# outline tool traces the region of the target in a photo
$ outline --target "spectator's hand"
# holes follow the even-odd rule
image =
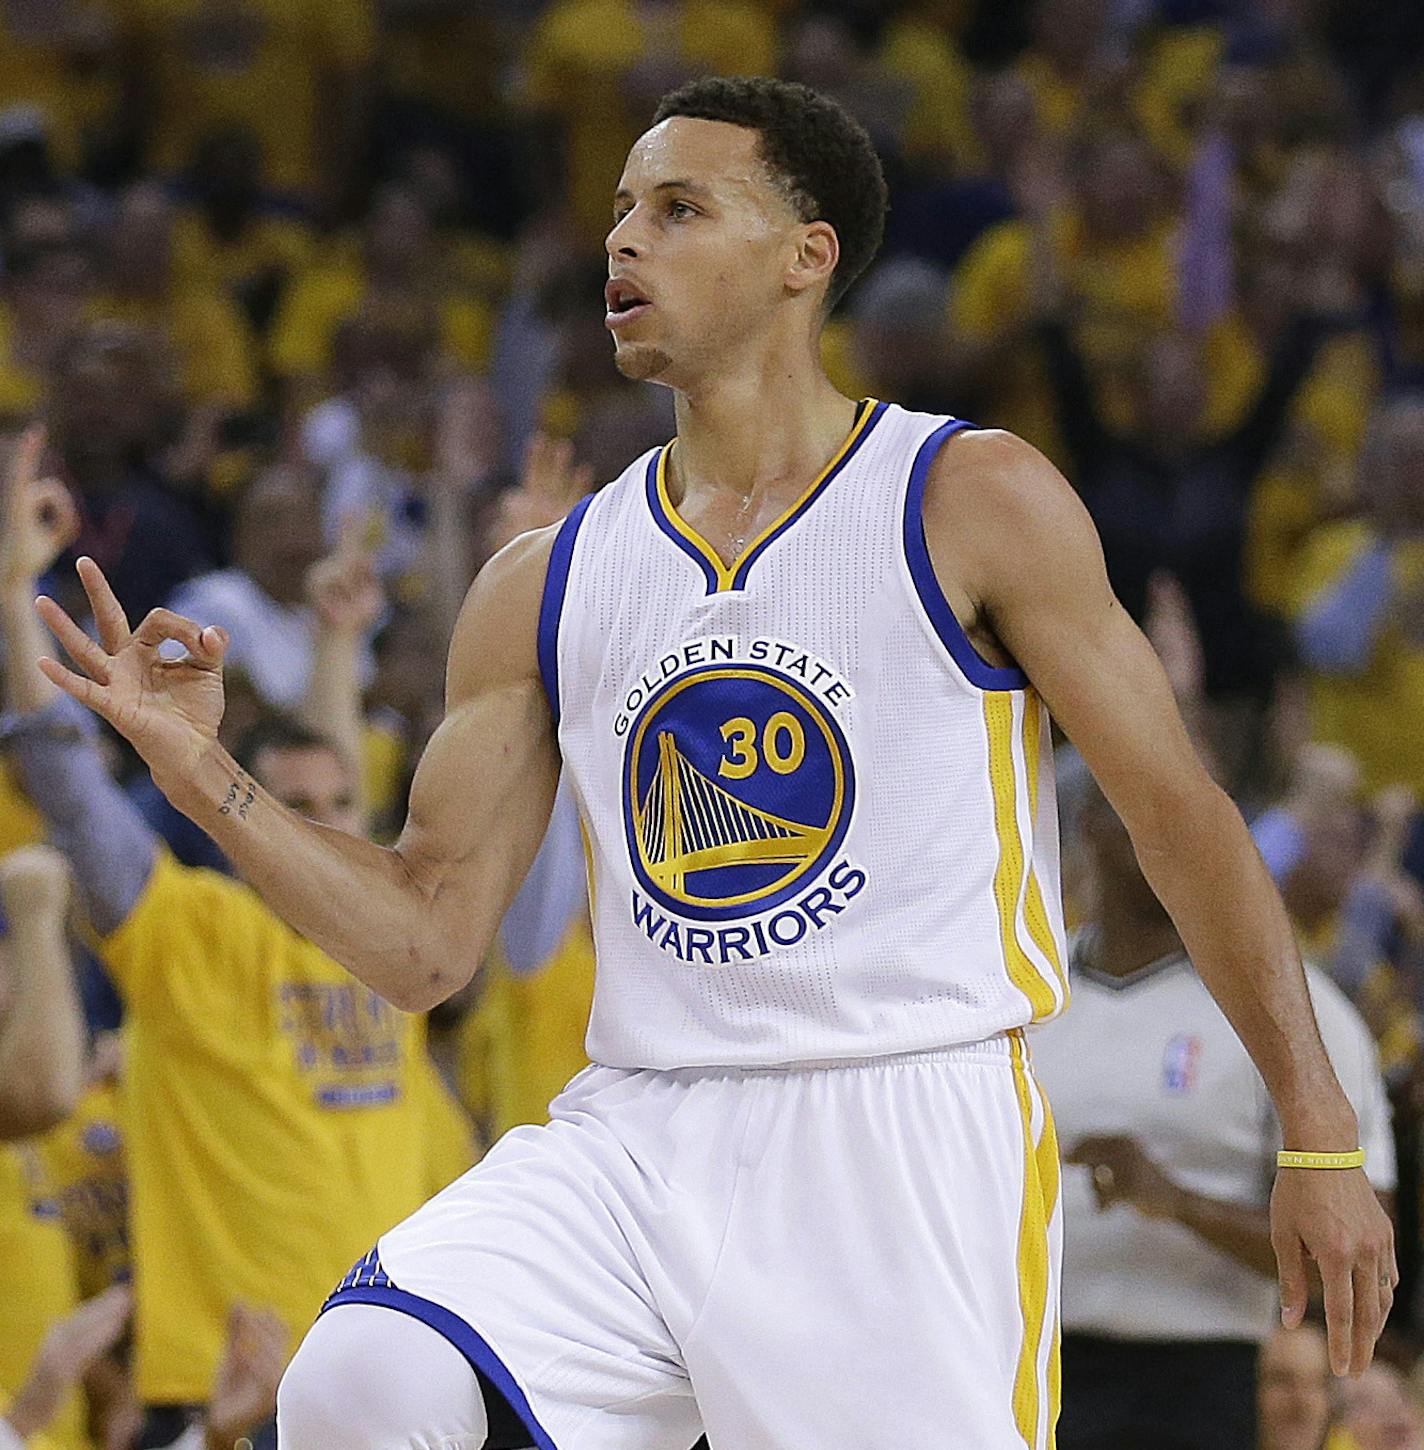
[[[1080,1139],[1064,1159],[1068,1163],[1089,1168],[1098,1209],[1102,1211],[1121,1203],[1131,1206],[1149,1218],[1170,1219],[1177,1216],[1182,1195],[1179,1186],[1156,1165],[1137,1140],[1128,1135],[1096,1135]]]
[[[1204,666],[1202,644],[1190,601],[1180,581],[1172,574],[1159,570],[1150,577],[1144,631],[1158,654],[1179,704],[1199,705],[1203,695]]]
[[[47,437],[42,425],[32,425],[13,443],[5,471],[3,487],[3,504],[0,508],[0,587],[32,591],[35,579],[46,571],[80,533],[78,509],[67,490],[57,479],[38,476]]]
[[[62,921],[66,915],[70,898],[71,877],[68,863],[61,853],[47,845],[35,844],[18,848],[0,858],[0,899],[9,920],[32,919]]]
[[[90,639],[57,603],[43,596],[37,603],[38,612],[83,674],[74,673],[50,657],[39,660],[39,668],[49,681],[103,717],[136,748],[159,782],[186,779],[216,739],[224,708],[222,662],[229,641],[225,631],[217,627],[203,627],[169,610],[156,608],[131,632],[124,612],[98,565],[88,557],[79,559],[78,570],[99,630],[100,644]],[[159,648],[171,640],[183,645],[188,655],[176,660],[161,658]]]
[[[15,1397],[5,1417],[22,1439],[40,1433],[52,1420],[64,1400],[92,1364],[117,1343],[128,1320],[133,1300],[129,1288],[117,1285],[90,1300],[51,1327],[42,1344],[28,1378]]]
[[[212,1450],[230,1450],[236,1440],[274,1412],[278,1385],[288,1361],[289,1334],[284,1322],[273,1310],[236,1304],[229,1313],[227,1338],[223,1357],[217,1370],[207,1412],[207,1441]]]
[[[519,484],[502,497],[492,531],[491,546],[496,551],[521,533],[547,526],[563,518],[577,501],[592,488],[593,476],[590,466],[575,463],[571,441],[551,438],[541,433],[531,439]]]
[[[488,478],[499,465],[504,433],[500,411],[492,389],[476,379],[461,378],[448,385],[440,404],[436,433],[433,480],[438,487],[463,489],[473,481]]]
[[[356,517],[343,530],[338,551],[310,567],[305,582],[307,598],[317,614],[323,629],[352,638],[364,637],[377,622],[385,605],[385,599],[372,552],[363,544],[364,523]]]
[[[1278,1170],[1271,1199],[1272,1240],[1279,1268],[1283,1325],[1294,1328],[1304,1317],[1308,1295],[1306,1259],[1316,1261],[1322,1282],[1331,1368],[1336,1375],[1360,1375],[1367,1368],[1392,1303],[1398,1279],[1392,1225],[1362,1169],[1318,1170],[1285,1168]]]

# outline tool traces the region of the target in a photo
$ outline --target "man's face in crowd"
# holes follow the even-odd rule
[[[1315,1327],[1308,1324],[1297,1329],[1278,1329],[1262,1347],[1258,1375],[1258,1397],[1261,1450],[1321,1450],[1330,1421],[1328,1356],[1323,1333]]]
[[[323,746],[307,748],[271,748],[261,751],[253,762],[254,775],[271,794],[285,806],[318,823],[356,835],[364,834],[352,771],[334,750]]]
[[[1342,1396],[1344,1401],[1343,1424],[1360,1450],[1420,1450],[1424,1445],[1424,1422],[1418,1406],[1410,1397],[1399,1372],[1387,1364],[1377,1362],[1357,1380],[1342,1382]]]

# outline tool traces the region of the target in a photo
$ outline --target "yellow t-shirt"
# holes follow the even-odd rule
[[[1312,674],[1309,680],[1312,736],[1344,746],[1355,754],[1363,768],[1366,790],[1373,792],[1391,784],[1406,783],[1424,797],[1424,734],[1416,725],[1424,716],[1424,648],[1391,624],[1381,631],[1365,669],[1358,674]],[[1343,576],[1375,541],[1364,523],[1353,521],[1320,528],[1301,552],[1294,604],[1297,617],[1304,614],[1323,590]],[[1406,574],[1409,584],[1424,584],[1424,548],[1396,549],[1393,568]]]
[[[157,305],[113,296],[96,297],[89,310],[95,318],[127,322],[150,330],[167,339],[176,360],[183,392],[191,403],[217,403],[238,410],[254,403],[257,390],[255,345],[247,321],[233,302],[218,292],[175,286],[169,296]]]
[[[570,211],[586,238],[600,239],[610,227],[613,194],[631,145],[651,116],[634,112],[627,99],[624,76],[646,57],[649,40],[646,24],[633,0],[555,0],[542,14],[527,48],[527,100],[535,108],[557,114],[565,121]],[[708,74],[770,75],[777,59],[774,17],[743,0],[678,0],[672,18],[680,60]]]
[[[0,1330],[0,1396],[11,1399],[28,1377],[41,1344],[50,1326],[74,1310],[80,1302],[70,1242],[60,1221],[58,1206],[41,1194],[41,1171],[30,1148],[0,1143],[0,1262],[6,1266],[6,1302]],[[68,1396],[47,1432],[56,1450],[90,1450],[84,1430],[84,1405],[78,1392]]]
[[[46,833],[43,819],[23,793],[13,765],[7,758],[0,757],[0,857],[19,847],[43,841]]]
[[[367,278],[359,262],[341,262],[313,269],[294,280],[273,322],[270,343],[270,364],[281,378],[320,377],[331,367],[333,345],[340,323],[360,315],[367,298]],[[493,335],[493,317],[484,300],[469,293],[454,292],[433,300],[434,317],[443,353],[466,371],[484,372],[488,364]]]
[[[216,235],[200,211],[192,210],[179,214],[174,227],[174,271],[180,286],[233,299],[236,290],[272,274],[291,277],[310,264],[316,250],[309,230],[301,223],[282,216],[257,216],[235,238],[228,240]]]
[[[127,1277],[131,1268],[128,1234],[128,1183],[118,1086],[113,1082],[100,1082],[87,1089],[73,1115],[65,1122],[33,1141],[43,1174],[45,1191],[57,1204],[74,1249],[79,1290],[86,1300]]]
[[[129,6],[121,0],[46,0],[17,7],[0,7],[0,93],[6,106],[36,106],[46,117],[50,152],[62,172],[72,171],[84,160],[85,140],[114,121],[121,100],[123,52],[131,19]]]
[[[430,1177],[428,1071],[423,1019],[398,1012],[275,916],[249,887],[220,874],[182,866],[164,852],[129,919],[100,943],[100,953],[127,1005],[122,1100],[128,1139],[136,1300],[135,1381],[140,1398],[151,1403],[205,1400],[223,1341],[225,1317],[235,1299],[273,1306],[298,1337],[336,1283],[376,1238],[422,1203]]]
[[[154,69],[155,121],[151,167],[174,172],[186,165],[200,137],[217,126],[238,124],[252,130],[261,144],[266,162],[266,180],[276,188],[300,190],[313,184],[320,163],[324,72],[354,72],[369,63],[375,51],[373,4],[368,0],[136,0],[147,53]]]
[[[1170,322],[1175,291],[1171,229],[1166,223],[1139,237],[1111,243],[1093,243],[1072,214],[1064,212],[1052,222],[1052,241],[1068,292],[1081,302],[1085,322],[1074,334],[1099,391],[1099,402],[1109,422],[1119,426],[1126,422],[1122,384],[1145,337]],[[988,228],[962,258],[951,293],[951,325],[958,335],[975,343],[1001,338],[1026,322],[1030,295],[1031,230],[1026,222],[1013,219]],[[1062,463],[1064,454],[1057,432],[1054,401],[1041,359],[1032,348],[1020,348],[1008,368],[995,414],[975,420],[1009,428]]]
[[[584,1044],[593,995],[594,953],[591,926],[582,912],[570,924],[560,944],[546,964],[531,974],[516,976],[497,951],[485,968],[489,975],[479,1001],[460,1026],[460,1088],[463,1101],[493,1139],[516,1125],[546,1123],[548,1104],[588,1062]]]
[[[942,26],[925,17],[904,15],[890,24],[880,47],[879,60],[887,72],[909,84],[913,100],[905,124],[904,145],[907,156],[943,164],[948,161],[959,174],[971,171],[982,162],[982,151],[969,110],[975,75]]]

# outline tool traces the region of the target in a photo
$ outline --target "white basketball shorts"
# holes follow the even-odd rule
[[[549,1126],[510,1131],[481,1163],[383,1238],[328,1301],[380,1303],[418,1317],[446,1336],[505,1395],[540,1450],[688,1450],[704,1431],[716,1450],[900,1450],[946,1444],[981,1450],[1048,1450],[1058,1405],[1058,1161],[1050,1114],[1029,1070],[1021,1033],[977,1044],[835,1065],[758,1070],[583,1071],[552,1105]]]

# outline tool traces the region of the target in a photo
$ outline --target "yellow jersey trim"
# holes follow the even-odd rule
[[[1013,693],[993,691],[984,693],[983,708],[988,740],[989,770],[999,854],[993,880],[1004,960],[1012,983],[1029,999],[1033,1022],[1053,1016],[1058,1008],[1057,994],[1020,943],[1017,929],[1020,899],[1024,896],[1026,861],[1018,820],[1018,780],[1013,754]]]
[[[750,566],[767,545],[793,524],[830,482],[885,409],[872,397],[861,401],[851,429],[833,456],[791,506],[769,525],[729,565],[707,540],[680,516],[670,498],[667,483],[668,461],[676,444],[675,439],[663,448],[657,460],[654,495],[656,506],[666,523],[708,567],[708,578],[713,587],[709,592],[724,592],[743,587]]]

